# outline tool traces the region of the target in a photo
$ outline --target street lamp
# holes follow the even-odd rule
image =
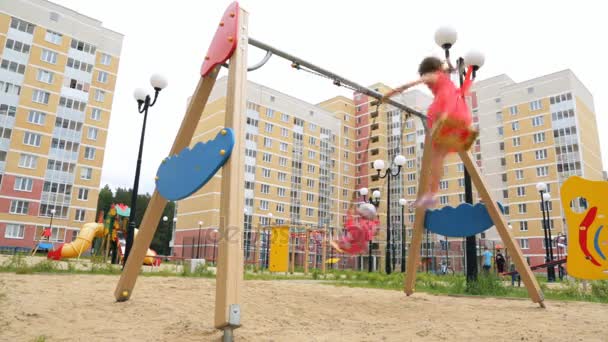
[[[385,270],[387,274],[392,274],[391,259],[391,248],[393,248],[391,241],[391,232],[390,223],[391,219],[390,210],[390,197],[391,189],[390,185],[392,177],[397,177],[406,161],[406,158],[402,155],[398,155],[393,159],[393,164],[397,166],[397,170],[395,174],[390,166],[386,169],[383,175],[381,175],[381,171],[384,169],[385,165],[384,161],[379,159],[374,161],[373,164],[374,169],[377,171],[377,176],[381,179],[387,178],[387,212],[386,225],[387,243],[385,251],[386,255],[385,266]]]
[[[462,87],[466,73],[466,64],[472,68],[472,75],[474,80],[477,70],[485,63],[485,58],[483,54],[477,51],[471,51],[465,55],[465,59],[461,57],[457,59],[457,69],[460,87]],[[440,27],[435,34],[435,42],[444,50],[446,59],[449,63],[450,57],[450,48],[456,43],[458,35],[456,31],[450,27]],[[477,278],[476,247],[475,235],[466,237],[466,257],[467,263],[466,267],[467,273],[467,281],[472,281]],[[473,204],[473,199],[471,179],[467,169],[465,167],[464,173],[465,203]]]
[[[266,241],[265,248],[266,246],[265,257],[265,266],[268,270],[269,266],[269,257],[270,237],[270,231],[267,227],[266,232]],[[273,224],[272,223],[273,214],[272,213],[268,213],[267,215],[269,219],[269,225]]]
[[[137,225],[136,220],[136,208],[140,173],[145,133],[148,111],[148,109],[156,104],[159,92],[167,86],[168,82],[166,78],[158,74],[154,74],[150,79],[150,83],[154,90],[154,96],[153,100],[147,91],[141,88],[137,88],[134,92],[134,96],[138,104],[138,112],[144,114],[144,118],[141,133],[135,177],[132,192],[130,213],[129,220],[129,225],[127,232],[124,260],[124,265],[126,265],[134,239],[134,232]]]
[[[170,256],[173,256],[174,251],[174,247],[176,230],[176,224],[178,219],[175,216],[172,221],[173,222],[172,227],[172,238],[170,242]],[[183,246],[182,248],[182,256],[183,254]]]
[[[217,266],[216,256],[217,242],[217,238],[218,230],[216,227],[214,230],[213,228],[214,236],[214,240],[213,257],[213,261],[215,266]]]
[[[546,206],[546,202],[551,198],[550,194],[547,192],[548,188],[546,183],[540,182],[536,184],[536,188],[540,195],[541,202],[540,203],[542,214],[542,225],[544,234],[545,250],[545,262],[548,263],[552,261],[552,245],[551,241],[550,230],[548,226],[549,220],[548,218],[549,214]],[[555,281],[555,270],[553,266],[547,265],[547,279],[549,283]]]
[[[199,231],[197,242],[197,251],[196,256],[197,254],[197,259],[201,258],[200,257],[201,237],[201,233],[202,229],[203,221],[198,221]]]
[[[398,201],[401,206],[401,219],[402,229],[401,256],[401,272],[405,274],[406,266],[406,262],[405,264],[406,256],[406,227],[404,219],[404,211],[407,204],[407,200],[403,198],[399,199],[400,200]]]
[[[368,245],[368,272],[372,272],[373,268],[372,258],[373,250],[373,236],[369,236]],[[369,197],[369,203],[373,205],[377,208],[380,203],[381,192],[378,190],[374,190],[370,199]],[[359,193],[363,196],[363,201],[368,202],[366,198],[369,192],[368,188],[363,188],[359,189]]]

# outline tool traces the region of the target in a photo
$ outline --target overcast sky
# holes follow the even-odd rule
[[[436,28],[447,24],[457,29],[460,38],[452,50],[453,56],[463,54],[471,48],[485,52],[486,63],[477,76],[481,79],[505,73],[517,82],[569,68],[575,73],[594,95],[605,169],[608,164],[608,86],[601,83],[607,79],[606,53],[608,49],[605,39],[608,32],[603,1],[582,0],[576,1],[456,1],[348,0],[340,1],[318,0],[295,1],[277,0],[244,0],[239,3],[250,13],[249,30],[251,36],[365,85],[382,82],[394,87],[414,78],[419,61],[428,54],[441,54],[433,39]],[[149,76],[155,72],[163,73],[169,80],[169,87],[161,92],[157,105],[150,109],[142,167],[140,192],[153,192],[154,178],[158,165],[168,152],[185,111],[186,100],[199,80],[199,70],[220,18],[230,1],[222,0],[167,1],[163,0],[53,0],[57,3],[102,21],[104,26],[125,35],[113,107],[101,185],[132,187],[142,118],[138,112],[132,94],[136,87],[149,87]],[[330,81],[291,68],[288,62],[274,57],[264,68],[249,74],[251,80],[313,103],[338,95],[350,96],[352,92],[333,86]],[[255,64],[263,54],[251,46],[249,64]]]

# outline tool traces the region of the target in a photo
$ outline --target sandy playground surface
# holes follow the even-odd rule
[[[399,291],[334,287],[306,281],[246,281],[243,296],[243,327],[235,331],[236,341],[466,341],[606,341],[608,337],[608,305],[576,302],[547,302],[548,309],[542,310],[530,301],[436,296],[418,293],[409,298]],[[96,275],[19,275],[2,273],[0,277],[0,341],[32,341],[43,335],[47,341],[218,341],[221,334],[212,327],[215,280],[197,278],[161,277],[140,277],[132,299],[124,303],[115,303],[112,292],[119,277]]]

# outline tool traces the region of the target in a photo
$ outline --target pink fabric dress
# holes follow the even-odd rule
[[[376,229],[379,224],[379,220],[369,220],[361,217],[357,223],[349,212],[349,216],[345,224],[346,234],[336,242],[338,248],[342,251],[348,254],[359,254],[367,249],[368,242],[372,240]]]
[[[467,93],[472,83],[471,77],[473,69],[469,67],[463,86],[459,89],[454,84],[446,73],[441,71],[437,71],[437,80],[434,85],[429,87],[434,96],[434,100],[427,110],[427,121],[429,128],[432,128],[437,116],[442,113],[446,113],[446,117],[452,121],[459,122],[459,128],[455,129],[447,129],[442,130],[441,135],[452,134],[459,134],[464,142],[469,135],[469,128],[472,123],[472,118],[464,97]]]

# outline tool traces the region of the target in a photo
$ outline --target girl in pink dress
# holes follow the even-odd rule
[[[434,100],[427,110],[427,123],[433,139],[432,152],[431,173],[429,191],[421,196],[415,205],[423,207],[428,207],[436,205],[435,195],[438,191],[440,181],[443,175],[443,166],[445,158],[448,153],[463,149],[468,150],[477,136],[477,132],[471,128],[472,120],[471,114],[466,104],[464,97],[467,93],[472,83],[471,77],[473,69],[469,67],[462,89],[456,88],[449,75],[454,70],[449,64],[445,65],[441,60],[435,57],[427,57],[421,63],[418,71],[421,77],[417,80],[406,84],[386,94],[385,98],[390,97],[407,89],[422,83],[428,86],[434,96]]]
[[[376,229],[379,224],[378,218],[372,219],[365,218],[362,214],[358,221],[353,218],[352,213],[352,206],[349,210],[347,220],[345,224],[346,234],[336,241],[330,241],[331,245],[337,250],[342,253],[353,254],[359,254],[366,250],[368,242],[372,240]]]

